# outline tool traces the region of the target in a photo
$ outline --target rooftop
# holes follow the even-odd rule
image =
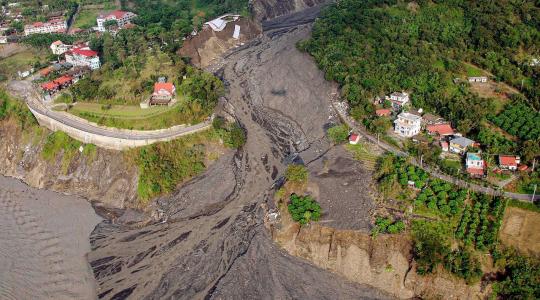
[[[403,112],[398,115],[398,118],[405,119],[412,121],[417,121],[422,119],[422,117],[417,115],[406,112]]]
[[[98,53],[97,52],[92,50],[88,47],[82,47],[78,48],[75,48],[68,52],[71,53],[88,57],[93,57],[98,55]]]
[[[376,113],[377,116],[389,116],[391,114],[391,110],[389,109],[377,109],[375,113]]]
[[[156,82],[154,86],[154,93],[159,93],[164,90],[170,94],[173,94],[174,92],[175,87],[174,87],[173,83],[169,82]]]
[[[450,124],[438,124],[436,125],[430,125],[426,126],[426,129],[429,133],[434,134],[438,134],[442,136],[446,135],[450,135],[454,134],[454,132]]]
[[[451,139],[451,143],[461,145],[459,146],[466,147],[470,146],[475,143],[474,142],[474,141],[465,137],[459,137],[452,140]]]
[[[472,160],[481,161],[482,159],[479,153],[467,153],[467,160]]]
[[[517,160],[516,156],[506,155],[499,155],[499,162],[501,165],[508,166],[517,166],[518,163]]]

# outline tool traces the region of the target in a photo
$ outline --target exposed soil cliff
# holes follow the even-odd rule
[[[480,284],[466,285],[464,281],[459,280],[440,270],[435,275],[421,276],[416,273],[414,263],[412,259],[412,242],[407,234],[395,235],[380,235],[373,239],[368,233],[350,230],[341,230],[316,224],[301,227],[298,223],[294,223],[284,209],[281,215],[281,222],[272,228],[272,234],[275,241],[286,250],[289,254],[303,258],[322,268],[341,275],[351,281],[372,286],[388,293],[397,298],[406,299],[416,297],[432,299],[483,299],[488,292],[481,289]]]
[[[38,136],[32,136],[27,133],[23,133],[18,125],[12,121],[2,121],[0,125],[0,174],[17,178],[34,187],[44,188],[68,194],[78,195],[86,198],[91,201],[99,201],[108,206],[120,208],[127,207],[133,207],[137,205],[137,186],[138,176],[137,168],[132,165],[127,165],[121,152],[105,150],[98,148],[91,158],[82,154],[77,151],[77,155],[70,159],[67,167],[62,163],[64,153],[59,153],[54,160],[48,161],[44,159],[41,154],[45,142],[44,135]]]
[[[281,16],[287,15],[293,13],[312,7],[322,4],[332,2],[329,0],[255,0],[251,2],[250,9],[251,13],[258,22],[269,20]]]

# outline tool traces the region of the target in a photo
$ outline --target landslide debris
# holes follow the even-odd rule
[[[330,148],[324,137],[324,128],[330,116],[329,93],[336,92],[336,86],[326,81],[309,56],[295,49],[295,43],[310,36],[310,26],[299,26],[267,34],[228,56],[217,72],[227,84],[228,94],[222,106],[241,123],[247,134],[247,143],[238,153],[221,158],[201,176],[188,183],[172,196],[164,197],[155,202],[156,215],[163,221],[142,227],[106,222],[99,225],[91,236],[92,252],[87,255],[99,285],[99,298],[112,299],[129,297],[150,299],[237,298],[314,298],[333,299],[337,298],[387,299],[388,295],[373,288],[353,283],[315,267],[300,259],[287,255],[276,247],[263,224],[267,204],[274,192],[273,185],[289,161],[312,161]]]

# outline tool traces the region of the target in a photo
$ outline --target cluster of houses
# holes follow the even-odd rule
[[[45,95],[50,97],[50,96],[59,91],[68,87],[77,82],[83,77],[90,72],[90,69],[86,67],[73,67],[73,68],[64,73],[59,77],[50,81],[41,84],[40,86]]]
[[[59,40],[54,42],[50,46],[52,53],[59,56],[63,55],[66,61],[74,66],[83,67],[87,67],[93,70],[99,69],[101,65],[98,53],[95,51],[90,49],[88,43],[79,43],[75,45],[68,45],[63,43],[63,42]]]
[[[50,46],[51,52],[59,57],[59,61],[39,71],[39,75],[42,77],[48,77],[52,72],[57,73],[62,72],[61,76],[52,80],[41,84],[41,88],[45,95],[50,96],[58,91],[68,87],[76,82],[85,75],[92,71],[100,68],[100,60],[97,52],[90,49],[87,43],[81,43],[74,45],[68,45],[59,40],[54,42]],[[60,58],[62,55],[63,59]]]
[[[394,133],[398,136],[405,138],[411,138],[419,134],[424,131],[429,135],[437,139],[443,152],[447,152],[465,156],[465,162],[466,172],[472,177],[482,177],[486,174],[487,166],[480,153],[470,152],[470,148],[481,146],[474,141],[458,133],[452,128],[451,124],[440,117],[430,114],[422,114],[422,110],[407,112],[403,108],[410,108],[410,97],[408,93],[404,92],[395,92],[381,99],[375,99],[374,104],[379,105],[385,100],[391,103],[390,108],[379,108],[374,113],[379,117],[390,117],[393,113],[397,114],[393,122],[394,126]],[[499,155],[499,170],[507,170],[511,171],[527,169],[526,165],[520,165],[520,160],[518,156],[506,155]],[[468,77],[469,82],[476,82],[483,83],[487,82],[487,77]],[[349,140],[351,144],[358,143],[359,135],[352,134]]]

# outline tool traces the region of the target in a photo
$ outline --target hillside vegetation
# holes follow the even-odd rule
[[[452,122],[462,133],[474,135],[479,131],[483,120],[495,111],[495,101],[486,100],[471,92],[467,83],[453,83],[455,77],[463,78],[471,73],[469,62],[492,72],[495,80],[504,81],[520,89],[524,96],[517,94],[511,97],[515,103],[525,103],[530,110],[540,108],[540,68],[531,66],[530,60],[540,56],[540,9],[536,1],[499,1],[495,3],[488,1],[422,1],[405,3],[400,1],[384,0],[358,1],[345,0],[326,9],[321,17],[315,24],[312,38],[299,44],[300,48],[312,54],[321,68],[325,71],[327,79],[336,81],[341,84],[344,97],[350,102],[357,115],[372,114],[371,99],[395,91],[406,90],[411,91],[413,105],[440,114]],[[534,133],[528,136],[524,133],[523,138],[533,138],[538,136]],[[536,123],[531,131],[540,131]]]

